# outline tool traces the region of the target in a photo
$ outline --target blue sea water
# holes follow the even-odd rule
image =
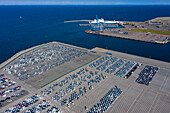
[[[90,19],[94,19],[96,14],[97,15],[107,20],[137,21],[144,21],[149,20],[156,17],[163,17],[170,16],[170,6],[129,6],[123,5],[119,6],[115,5],[116,6],[54,6],[45,6],[0,6],[0,64],[6,60],[11,57],[16,53],[22,50],[41,44],[53,41],[56,41],[74,45],[90,49],[96,47],[106,48],[117,51],[131,54],[151,58],[168,62],[170,62],[170,43],[164,45],[154,44],[136,41],[117,38],[102,36],[91,35],[84,32],[89,27],[81,27],[77,25],[80,23],[64,23],[63,21],[69,20]],[[22,19],[19,17],[22,16]]]

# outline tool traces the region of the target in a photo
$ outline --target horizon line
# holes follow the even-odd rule
[[[161,5],[170,5],[170,4],[0,4],[0,6],[11,6],[20,5],[18,6],[25,5],[35,5],[33,6],[38,5],[61,5],[59,6],[64,5],[70,6],[72,5],[76,6],[75,5],[79,6],[77,5],[84,6],[82,5],[86,6],[88,5],[91,6],[93,5],[98,6],[103,6],[101,5],[106,6],[112,6],[116,5],[114,6],[118,5],[116,6],[121,5],[135,5],[133,6],[138,5],[158,5],[156,6]]]
[[[161,2],[163,3],[158,2],[152,3],[154,2],[142,3],[137,3],[121,2],[39,2],[37,1],[31,2],[26,1],[24,2],[19,1],[15,2],[17,1],[10,2],[6,2],[8,1],[4,2],[0,1],[0,5],[170,5],[170,2]]]

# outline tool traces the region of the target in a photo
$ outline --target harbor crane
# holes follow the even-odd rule
[[[102,19],[104,18],[99,19],[98,16],[99,15],[96,15],[96,19],[92,20],[76,20],[68,21],[64,21],[64,23],[73,22],[87,22],[90,24],[85,24],[85,26],[93,26],[95,30],[95,33],[98,33],[103,32],[103,27],[106,26],[114,26],[118,24],[122,24],[124,22],[118,21],[113,20],[115,21],[109,21]]]

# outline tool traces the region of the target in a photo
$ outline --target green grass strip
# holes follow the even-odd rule
[[[69,73],[70,73],[78,69],[79,68],[80,68],[92,62],[100,57],[102,56],[100,56],[86,63],[85,64],[78,67],[68,72],[57,78],[42,86],[40,87],[42,88],[53,82],[62,77],[68,74]]]
[[[130,31],[139,32],[143,32],[148,33],[149,32],[155,34],[169,35],[170,35],[170,31],[157,30],[149,29],[123,29],[123,31]]]

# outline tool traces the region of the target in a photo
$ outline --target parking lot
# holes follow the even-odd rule
[[[122,55],[113,51],[109,51],[112,55],[104,54],[107,53],[103,50],[102,52],[92,52],[85,50],[86,52],[83,56],[76,57],[69,61],[54,67],[50,68],[50,69],[24,80],[24,82],[18,78],[25,75],[15,76],[12,74],[8,73],[7,69],[9,68],[10,64],[0,71],[0,95],[1,105],[0,110],[6,113],[14,112],[14,111],[26,113],[36,112],[49,113],[77,113],[86,112],[91,113],[99,111],[109,113],[117,112],[115,113],[126,112],[130,113],[133,112],[150,112],[154,113],[161,112],[170,112],[169,107],[170,95],[170,87],[169,83],[170,77],[170,70],[166,68],[169,64],[146,59],[140,57],[124,54]],[[71,53],[75,52],[76,50],[69,46],[63,47],[63,45],[59,45],[52,44],[47,47],[43,48],[44,50],[49,51],[53,48],[59,47],[58,49],[64,50],[59,53],[62,54],[70,54],[64,51],[70,51],[71,49]],[[16,68],[13,64],[21,58],[20,57],[12,62],[13,67],[9,70]],[[34,51],[33,54],[41,53],[41,48],[38,52]],[[29,61],[29,57],[30,53],[27,53],[27,61]],[[50,66],[57,62],[52,60]],[[79,54],[79,49],[82,51],[84,49],[78,48]],[[139,82],[137,78],[141,78]],[[21,67],[26,65],[24,63]],[[18,71],[20,74],[21,70]],[[28,70],[32,68],[31,66]]]
[[[29,94],[29,92],[23,88],[24,87],[20,85],[13,80],[12,80],[5,75],[4,74],[0,74],[0,89],[1,87],[0,92],[0,108],[1,108],[9,104],[14,102],[19,99]]]
[[[158,71],[158,67],[149,66],[147,65],[140,73],[138,79],[137,77],[136,82],[140,83],[141,84],[149,85],[149,84],[155,75]]]
[[[34,87],[38,89],[51,82],[63,76],[64,75],[66,74],[64,73],[68,73],[73,70],[80,67],[85,64],[92,61],[93,60],[99,57],[99,55],[95,55],[91,53],[89,53],[79,58],[74,59],[71,61],[58,67],[54,68],[49,71],[47,71],[35,77],[30,78],[29,80],[25,81],[25,83],[29,84]],[[40,82],[35,82],[38,81]]]
[[[117,57],[113,57],[106,55],[108,56],[105,56],[101,58],[89,65],[89,67],[93,68],[97,68],[95,69],[105,72],[109,74],[114,74],[114,75],[128,79],[136,69],[137,69],[143,64],[141,63],[137,63],[133,61],[129,61],[125,59],[121,59]]]
[[[99,103],[96,103],[98,104],[93,106],[95,107],[90,108],[90,110],[86,113],[99,112],[106,112],[116,99],[116,97],[117,99],[122,92],[121,89],[116,86],[114,87],[116,88],[113,88],[110,90],[109,91],[103,98],[101,98]],[[86,105],[85,108],[86,109],[87,109]]]
[[[52,44],[50,45],[44,46],[34,50],[30,52],[23,55],[16,60],[15,61],[15,62],[4,68],[4,71],[7,71],[7,73],[17,77],[19,80],[24,81],[30,78],[38,75],[42,73],[55,67],[70,61],[73,59],[84,55],[88,53],[87,52],[83,50],[77,49],[62,45],[56,44]]]
[[[125,88],[127,83],[122,80],[121,79],[121,83],[118,78],[122,78],[125,79],[125,75],[131,72],[132,77],[136,70],[140,69],[139,72],[141,72],[143,68],[143,65],[141,68],[142,63],[136,63],[136,62],[123,59],[117,57],[107,56],[109,55],[104,55],[91,63],[67,75],[65,75],[65,79],[62,78],[54,82],[46,88],[42,90],[41,89],[41,94],[49,96],[53,101],[57,101],[62,105],[60,106],[65,106],[72,110],[76,112],[90,112],[96,109],[97,110],[96,105],[94,109],[94,102],[98,103],[100,97],[101,99],[103,95],[104,96],[103,92],[108,92],[110,87],[118,84],[124,91],[129,90]],[[115,67],[116,66],[115,72],[110,74],[104,71],[111,67]],[[134,84],[136,84],[134,79]],[[118,65],[121,64],[121,66]],[[105,75],[103,76],[100,75]],[[120,76],[117,75],[122,75]]]

